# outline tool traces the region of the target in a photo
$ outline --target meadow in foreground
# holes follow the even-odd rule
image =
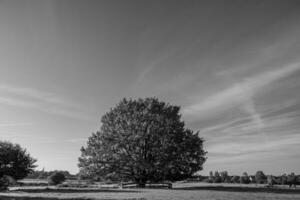
[[[266,199],[271,200],[293,200],[300,199],[300,189],[289,189],[280,187],[270,188],[254,185],[244,186],[240,185],[220,184],[190,183],[187,184],[183,183],[174,184],[173,189],[153,189],[149,188],[141,189],[136,188],[130,189],[74,189],[68,188],[56,189],[34,188],[30,189],[6,192],[7,193],[0,193],[1,200],[12,200],[10,199],[21,200],[45,199],[49,200],[60,199],[73,199],[71,200],[79,199],[128,199],[167,200],[188,200],[192,199],[197,200],[238,200],[242,199],[247,200],[262,200]]]

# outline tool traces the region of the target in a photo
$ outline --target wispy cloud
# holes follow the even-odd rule
[[[221,154],[225,152],[227,153],[236,154],[247,154],[252,152],[273,151],[281,149],[281,148],[293,145],[299,145],[300,143],[300,135],[296,134],[287,134],[289,135],[280,136],[271,140],[270,139],[267,143],[263,141],[256,141],[253,143],[248,141],[240,142],[233,141],[231,142],[227,142],[224,144],[218,144],[210,146],[209,151],[210,153]]]
[[[9,122],[11,123],[0,123],[0,127],[10,127],[25,126],[29,126],[33,125],[33,123],[27,122],[19,122],[15,123]]]
[[[88,119],[89,117],[87,113],[84,109],[82,105],[78,104],[73,101],[58,94],[39,90],[34,88],[19,87],[15,86],[7,85],[0,85],[0,103],[7,105],[20,107],[34,109],[53,114],[71,118],[80,119]]]
[[[286,153],[291,152],[291,146],[300,145],[298,131],[300,127],[296,122],[299,118],[299,112],[291,108],[299,106],[299,100],[280,97],[280,103],[267,101],[268,104],[265,103],[257,105],[256,98],[265,89],[273,87],[273,83],[289,76],[296,72],[300,71],[300,63],[295,63],[279,68],[272,69],[256,75],[245,78],[241,81],[236,83],[225,89],[194,103],[184,108],[183,113],[193,120],[197,120],[198,117],[208,119],[218,116],[220,112],[229,113],[236,110],[245,112],[237,117],[223,119],[219,122],[205,127],[199,133],[208,140],[207,145],[207,150],[210,157],[209,163],[215,165],[227,163],[247,161],[249,159],[256,160],[263,157],[258,155],[262,153],[270,156],[272,152],[278,151],[279,149],[286,148]],[[227,154],[224,159],[224,152]]]
[[[268,71],[263,73],[252,77],[246,78],[241,82],[237,83],[232,86],[209,97],[199,102],[197,102],[184,108],[183,113],[186,115],[195,115],[205,113],[212,110],[224,110],[239,105],[246,105],[244,108],[250,112],[253,112],[251,104],[252,104],[251,100],[253,96],[256,92],[260,90],[267,85],[275,81],[285,77],[300,69],[300,63],[296,63],[284,67],[275,69],[276,70]]]

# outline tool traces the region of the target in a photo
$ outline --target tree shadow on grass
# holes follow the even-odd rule
[[[300,189],[276,188],[272,188],[262,187],[264,188],[256,187],[239,187],[221,186],[199,186],[197,187],[193,187],[175,188],[171,189],[174,190],[204,190],[219,191],[238,192],[249,192],[258,193],[256,192],[264,193],[268,193],[287,194],[300,194]]]

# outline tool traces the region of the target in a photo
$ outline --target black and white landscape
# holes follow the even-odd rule
[[[0,199],[18,198],[23,199],[45,198],[90,199],[281,199],[300,199],[300,191],[297,187],[300,181],[300,1],[296,0],[95,0],[0,0]]]

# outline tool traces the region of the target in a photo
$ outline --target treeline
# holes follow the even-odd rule
[[[300,184],[300,175],[295,175],[295,173],[288,174],[284,174],[280,176],[266,175],[265,175],[263,171],[257,171],[254,175],[250,175],[249,176],[247,172],[244,172],[241,176],[233,175],[229,175],[227,171],[223,171],[221,172],[215,171],[214,173],[211,171],[208,176],[200,176],[194,177],[198,180],[205,182],[212,183],[231,183],[248,184],[253,183],[258,184],[262,184],[275,185],[273,184],[295,186]]]
[[[77,175],[71,174],[71,173],[67,171],[56,170],[52,171],[36,170],[28,174],[26,178],[31,179],[47,179],[53,175],[57,173],[63,174],[64,175],[66,179],[73,180],[77,179]]]

